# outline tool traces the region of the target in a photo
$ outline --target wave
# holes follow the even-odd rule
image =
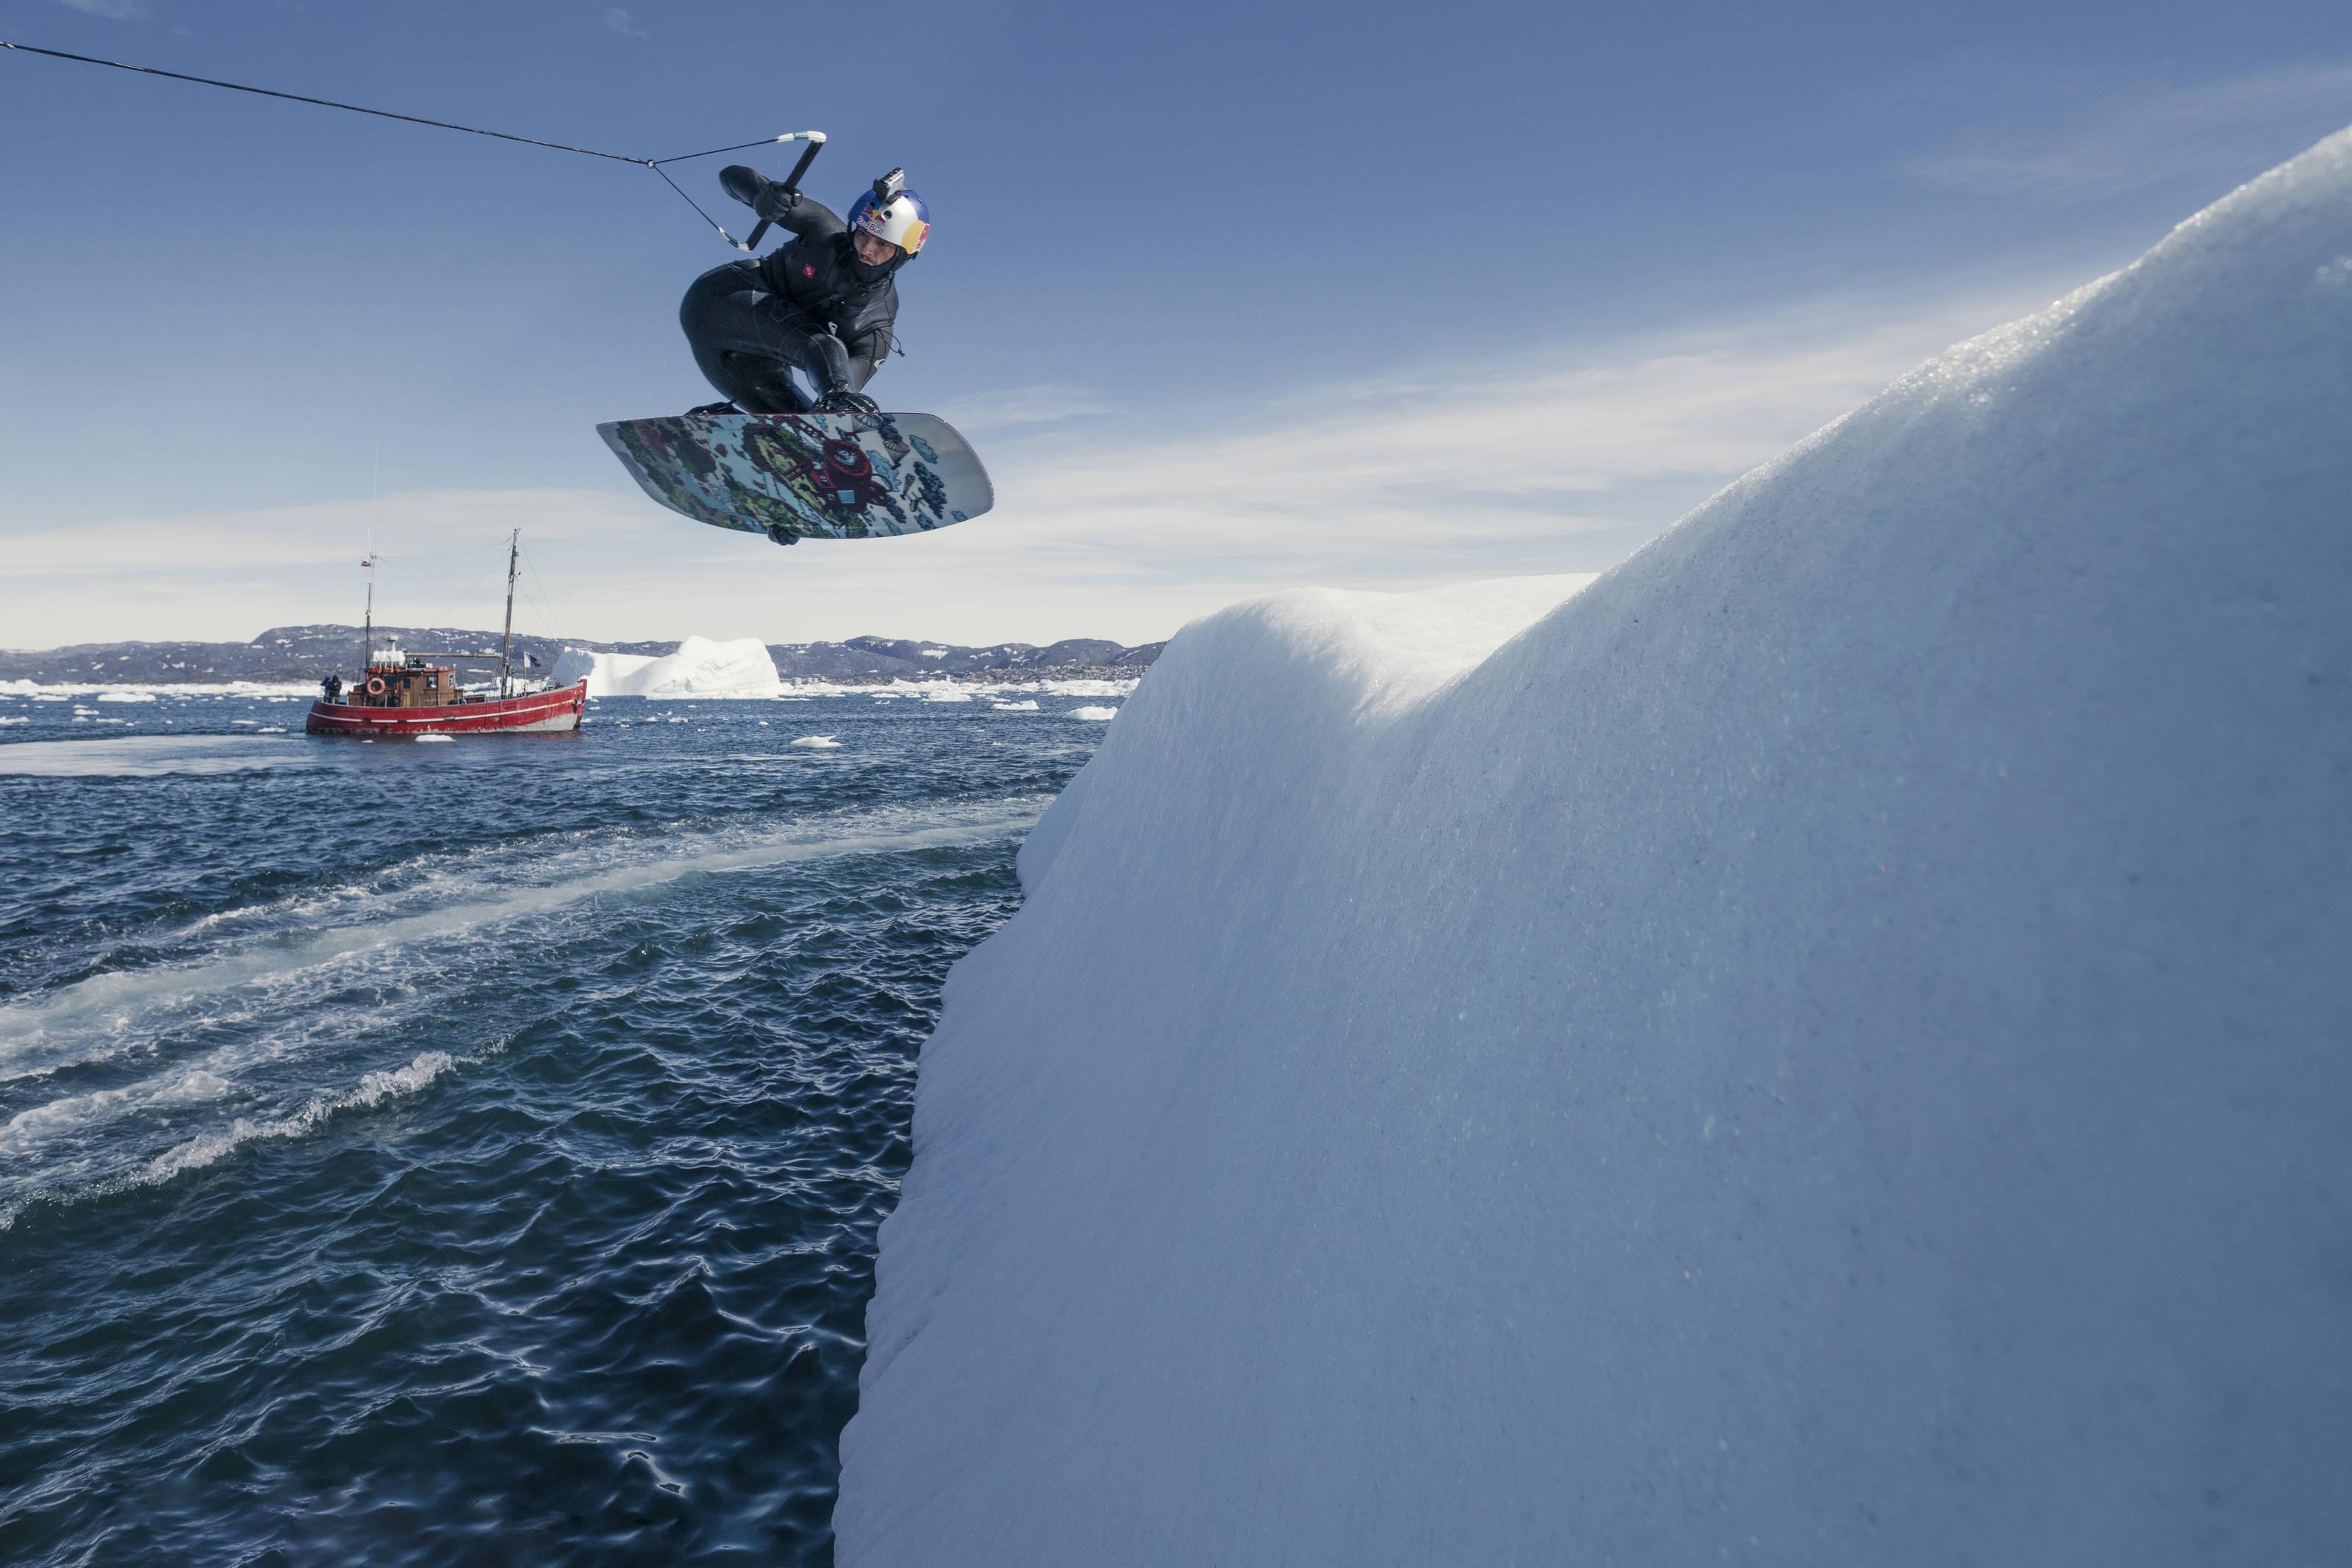
[[[59,1206],[163,1183],[181,1174],[208,1166],[240,1147],[259,1140],[295,1137],[307,1134],[337,1113],[372,1107],[391,1097],[418,1092],[464,1060],[445,1051],[427,1050],[400,1068],[368,1071],[349,1088],[312,1096],[297,1109],[282,1115],[257,1118],[237,1117],[226,1127],[192,1136],[128,1169],[96,1180],[34,1187],[18,1197],[0,1201],[0,1231],[7,1231],[26,1210],[37,1203]]]
[[[231,1092],[229,1083],[209,1070],[197,1068],[126,1087],[65,1097],[19,1113],[0,1127],[0,1157],[22,1157],[56,1140],[135,1110],[193,1104],[220,1098]]]
[[[197,1135],[151,1159],[145,1168],[146,1181],[152,1182],[210,1165],[235,1149],[257,1139],[298,1136],[338,1112],[372,1107],[390,1096],[419,1091],[455,1065],[457,1059],[442,1051],[422,1051],[403,1068],[367,1072],[353,1088],[336,1094],[315,1097],[289,1115],[257,1121],[239,1117],[223,1131]]]

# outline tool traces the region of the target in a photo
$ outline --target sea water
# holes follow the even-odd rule
[[[0,1562],[827,1562],[838,1431],[854,1408],[876,1230],[905,1167],[915,1066],[950,963],[1011,915],[1018,839],[1105,733],[1048,695],[1037,711],[854,696],[778,702],[597,703],[577,736],[468,737],[436,746],[305,737],[302,700],[214,696],[138,701],[0,695]]]

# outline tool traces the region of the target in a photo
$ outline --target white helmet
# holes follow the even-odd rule
[[[929,225],[927,205],[916,193],[903,189],[903,169],[895,169],[878,180],[852,209],[848,221],[851,229],[871,234],[899,248],[908,257],[918,253],[926,240]]]

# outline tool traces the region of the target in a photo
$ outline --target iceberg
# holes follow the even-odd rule
[[[845,1428],[835,1529],[843,1564],[1310,1563],[2321,1563],[2350,1540],[2352,1049],[2352,131],[2223,198],[2123,271],[1944,355],[1721,494],[1591,586],[1510,581],[1401,596],[1307,591],[1223,611],[1180,633],[1021,849],[1022,910],[956,967],[920,1065],[911,1166],[882,1234],[857,1412]]]
[[[767,646],[755,638],[718,641],[689,635],[671,653],[659,656],[592,652],[567,648],[557,659],[551,678],[553,685],[567,685],[585,676],[591,697],[703,698],[759,698],[777,696],[782,687]]]

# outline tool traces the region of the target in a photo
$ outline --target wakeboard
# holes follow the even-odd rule
[[[806,538],[860,538],[925,532],[977,517],[993,506],[992,486],[976,453],[953,427],[933,414],[887,413],[683,414],[601,423],[597,431],[649,497],[682,515],[712,526],[764,534],[783,545]]]

